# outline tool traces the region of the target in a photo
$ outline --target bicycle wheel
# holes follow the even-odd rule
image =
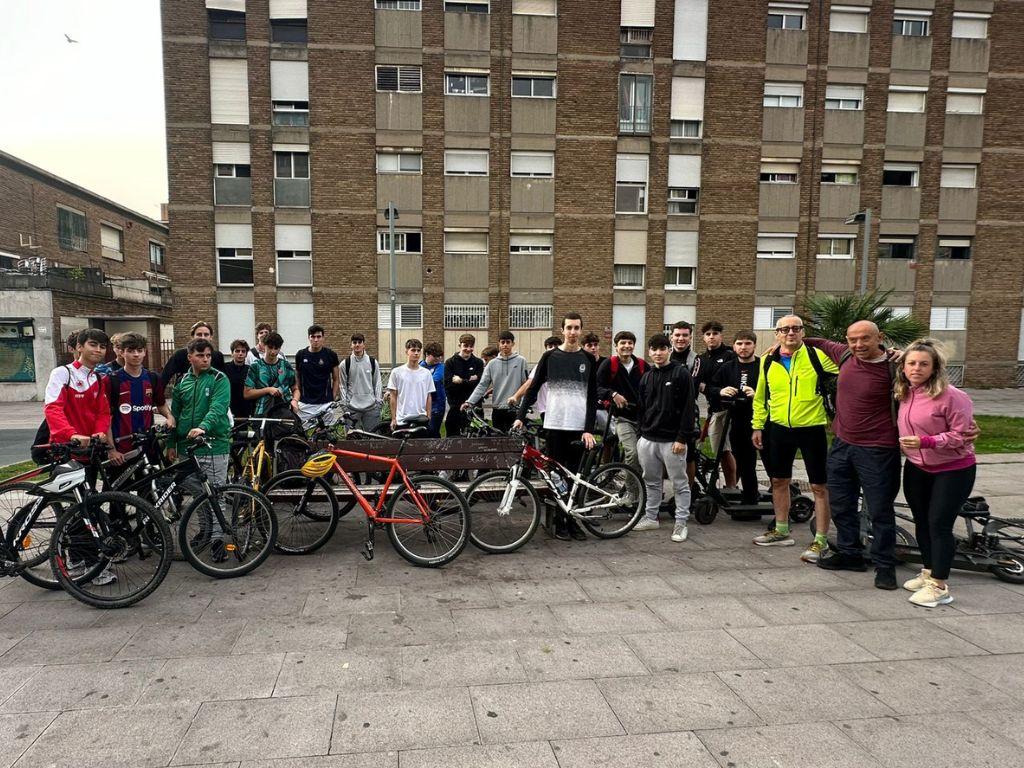
[[[506,553],[515,551],[529,541],[537,529],[541,518],[541,504],[537,491],[528,483],[517,477],[515,490],[510,487],[511,470],[498,470],[483,474],[474,480],[465,493],[471,517],[470,541],[479,548],[489,553]]]
[[[409,479],[409,483],[426,508],[428,519],[424,519],[419,507],[406,486],[402,484],[389,500],[386,513],[389,518],[410,521],[387,524],[388,535],[395,549],[410,562],[419,566],[436,567],[450,562],[463,550],[469,538],[470,518],[466,499],[454,484],[440,477],[424,475]]]
[[[593,535],[607,539],[620,537],[632,529],[644,513],[646,493],[642,478],[636,470],[626,464],[610,463],[598,467],[589,477],[588,482],[601,490],[597,491],[584,487],[580,507],[594,505],[598,507],[582,514],[577,518]]]
[[[50,552],[50,562],[54,576],[64,590],[78,601],[97,608],[122,608],[135,604],[150,594],[160,585],[170,568],[172,552],[171,533],[164,519],[151,504],[132,494],[111,491],[92,494],[61,517],[53,531]]]
[[[247,574],[260,565],[269,555],[273,548],[277,533],[277,521],[273,508],[262,494],[242,485],[214,486],[212,497],[205,494],[195,499],[183,513],[179,529],[179,548],[191,565],[203,574],[216,578],[232,578]],[[219,518],[214,510],[215,503],[221,511]]]
[[[275,475],[263,488],[263,493],[272,506],[278,523],[278,532],[274,549],[283,554],[309,554],[324,545],[335,532],[339,519],[337,502],[331,485],[324,477],[306,478],[298,469]]]
[[[75,501],[69,497],[65,504],[57,500],[41,500],[36,496],[29,495],[30,491],[38,489],[35,483],[28,482],[10,483],[0,490],[0,527],[18,553],[21,567],[20,576],[33,585],[44,589],[59,590],[61,586],[53,575],[49,562],[49,549],[53,530],[59,518]],[[34,514],[34,519],[26,530],[28,518]],[[36,502],[42,507],[36,513]],[[21,541],[14,541],[12,537],[20,537]]]

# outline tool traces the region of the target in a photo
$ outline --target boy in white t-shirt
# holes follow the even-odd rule
[[[410,339],[406,343],[407,364],[392,370],[388,382],[391,416],[391,426],[392,430],[418,416],[429,416],[435,387],[431,371],[419,365],[422,352],[422,342],[417,339]]]

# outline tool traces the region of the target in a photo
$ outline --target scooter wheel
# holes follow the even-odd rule
[[[695,505],[693,511],[694,518],[700,525],[708,525],[712,523],[718,514],[718,506],[714,501],[706,497],[698,500]]]
[[[813,500],[807,497],[801,496],[792,499],[790,509],[790,520],[797,523],[805,523],[813,517],[814,509],[814,504]]]

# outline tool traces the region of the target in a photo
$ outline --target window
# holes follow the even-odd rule
[[[275,18],[270,20],[271,30],[271,41],[278,43],[295,43],[306,44],[308,40],[308,24],[306,18],[295,18],[289,19]]]
[[[512,13],[515,15],[536,15],[553,16],[557,15],[557,0],[512,0]]]
[[[824,161],[821,168],[821,184],[847,184],[854,185],[858,183],[859,165],[855,164],[829,163]]]
[[[282,179],[309,179],[309,153],[293,152],[283,152],[279,151],[275,153],[275,178]]]
[[[220,206],[230,206],[251,205],[251,184],[250,147],[248,143],[234,142],[212,142],[212,157],[214,165],[214,204]]]
[[[218,9],[208,9],[209,36],[211,40],[239,40],[244,41],[246,38],[245,21],[245,13]]]
[[[534,330],[551,329],[553,325],[553,307],[549,305],[525,304],[509,304],[509,327],[519,330],[536,329]]]
[[[102,254],[104,258],[120,261],[124,261],[123,246],[123,231],[118,227],[104,223],[101,223],[100,227]]]
[[[478,254],[486,254],[488,250],[488,234],[477,232],[457,232],[453,231],[444,233],[444,249],[445,253]]]
[[[620,31],[620,55],[624,58],[652,58],[653,27],[622,27]]]
[[[703,78],[675,77],[672,80],[672,87],[670,117],[670,137],[675,138],[701,138],[702,129],[705,89],[705,82]]]
[[[665,288],[672,290],[694,290],[696,286],[698,232],[668,231],[666,235],[665,278]]]
[[[972,252],[972,238],[941,238],[940,236],[936,256],[937,259],[964,260],[970,260]]]
[[[215,124],[249,125],[248,71],[246,59],[226,58],[209,58],[211,122]]]
[[[804,30],[805,11],[797,8],[780,5],[768,4],[767,27],[771,29]]]
[[[418,93],[422,92],[422,71],[420,66],[406,66],[378,65],[376,69],[376,91],[381,92],[392,91]]]
[[[423,325],[423,317],[422,304],[396,304],[396,319],[399,330],[406,329],[421,329]],[[391,303],[378,303],[378,328],[382,330],[391,330]]]
[[[762,159],[760,169],[760,183],[797,183],[799,170],[799,162],[790,162],[766,160]]]
[[[931,307],[929,327],[931,331],[961,331],[966,330],[966,323],[967,307]]]
[[[911,238],[881,237],[879,240],[878,257],[884,259],[891,259],[914,260],[916,252],[916,238]]]
[[[61,250],[81,251],[86,252],[88,247],[86,218],[84,213],[60,206],[57,209],[58,218],[57,235]]]
[[[482,73],[445,73],[445,95],[474,96],[489,96],[489,75]]]
[[[915,164],[896,164],[886,163],[883,167],[883,186],[918,187],[919,165]]]
[[[889,90],[887,108],[887,112],[910,113],[921,113],[925,112],[926,96],[927,88],[900,87],[890,86]]]
[[[673,154],[669,156],[668,181],[668,215],[695,215],[698,211],[701,180],[701,155],[683,155]]]
[[[665,288],[669,290],[680,290],[682,289],[691,290],[695,288],[695,283],[696,269],[693,267],[665,267]]]
[[[825,108],[832,110],[863,110],[864,87],[856,85],[830,85],[826,86]]]
[[[686,187],[673,187],[668,189],[668,209],[667,213],[670,215],[695,215],[698,213],[700,188]]]
[[[445,175],[456,175],[487,176],[489,172],[489,156],[487,151],[446,150],[445,155]]]
[[[218,272],[218,285],[253,285],[253,264],[251,248],[217,248]]]
[[[310,173],[308,151],[283,151],[278,149],[278,144],[274,146],[275,165],[275,180],[274,185],[275,205],[281,207],[310,207],[310,185],[309,181]]]
[[[891,33],[895,36],[906,36],[919,37],[928,36],[929,32],[930,11],[916,11],[895,9]]]
[[[966,13],[954,12],[953,17],[951,37],[965,39],[987,39],[987,31],[989,15],[985,14]]]
[[[618,154],[616,164],[615,212],[629,214],[646,213],[647,205],[648,156],[640,155]]]
[[[510,253],[517,254],[551,254],[553,246],[553,235],[549,234],[511,234],[509,247]]]
[[[448,330],[467,329],[488,329],[489,308],[487,304],[444,304],[444,329]]]
[[[444,11],[449,12],[480,13],[485,14],[489,13],[489,3],[487,0],[474,2],[454,2],[449,0],[445,0],[444,7]]]
[[[670,123],[670,138],[700,138],[702,131],[702,121],[694,120],[672,120]]]
[[[912,316],[912,307],[906,306],[895,306],[891,307],[887,307],[891,312],[893,318],[910,317]]]
[[[864,34],[868,32],[869,9],[864,7],[832,5],[830,10],[829,25],[829,31],[836,32],[855,33]]]
[[[150,266],[152,270],[160,272],[164,271],[165,263],[165,245],[150,240]]]
[[[511,156],[510,168],[512,177],[552,178],[554,174],[554,152],[530,152],[512,151]]]
[[[420,231],[395,231],[395,253],[422,253],[422,236]],[[390,239],[388,230],[380,230],[377,234],[377,252],[381,254],[386,254],[390,253]]]
[[[422,174],[422,155],[418,153],[377,152],[377,174],[397,173],[408,174]]]
[[[754,308],[753,325],[754,329],[774,329],[780,320],[793,312],[793,307],[755,306]]]
[[[272,102],[273,111],[272,120],[274,126],[305,127],[309,125],[309,106],[308,101],[276,101]]]
[[[512,75],[512,97],[554,98],[556,89],[554,76]]]
[[[759,234],[757,240],[757,259],[790,259],[795,258],[796,235]]]
[[[976,188],[977,165],[963,165],[943,164],[941,170],[940,183],[940,187],[945,188],[966,188],[971,189]]]
[[[803,97],[803,83],[778,83],[766,82],[764,87],[763,106],[768,107],[797,108],[802,107]]]
[[[615,264],[613,267],[613,287],[622,289],[643,288],[645,268],[643,264]]]
[[[414,11],[421,11],[421,0],[375,0],[375,9]]]
[[[983,110],[985,91],[978,89],[958,89],[952,88],[947,91],[946,112],[953,114],[982,114]]]
[[[276,273],[278,286],[312,286],[311,235],[311,227],[307,225],[285,225],[277,224],[275,228]]]
[[[853,251],[854,237],[845,235],[819,235],[818,239],[817,258],[850,259],[853,255]]]
[[[651,128],[652,76],[643,75],[622,74],[620,78],[619,99],[619,133],[630,134],[650,134]]]

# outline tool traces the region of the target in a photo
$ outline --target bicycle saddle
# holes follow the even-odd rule
[[[397,437],[409,437],[426,432],[428,428],[425,426],[411,426],[405,427],[398,428],[392,431],[392,436]]]

